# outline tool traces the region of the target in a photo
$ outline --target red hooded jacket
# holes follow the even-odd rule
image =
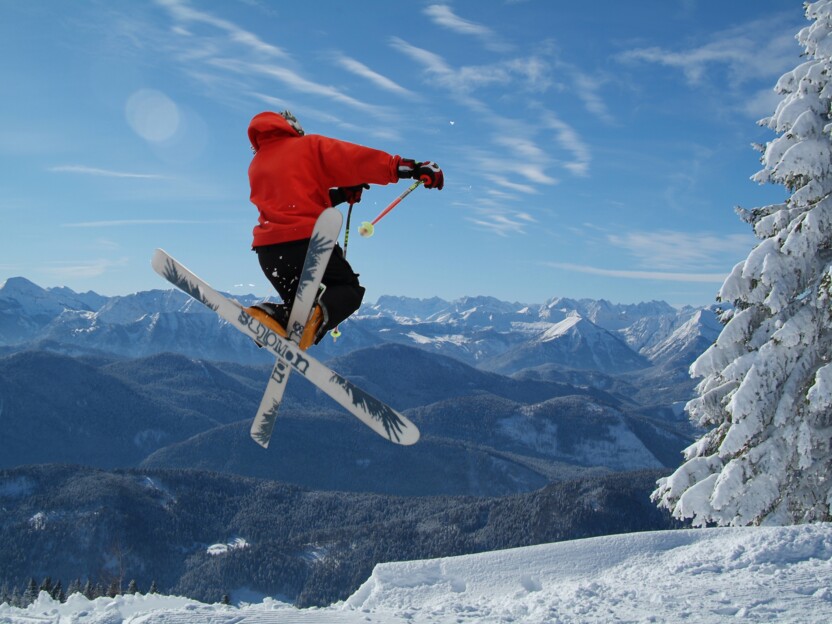
[[[253,230],[255,247],[310,238],[317,218],[325,208],[330,206],[329,189],[369,183],[382,185],[398,181],[398,168],[400,157],[378,150],[317,135],[299,135],[280,114],[264,111],[253,118],[247,131],[255,154],[249,168],[250,198],[259,210],[259,223]]]

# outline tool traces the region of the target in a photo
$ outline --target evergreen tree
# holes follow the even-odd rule
[[[784,203],[739,212],[762,241],[736,266],[721,288],[720,299],[734,308],[722,314],[725,325],[716,343],[692,364],[692,375],[703,378],[687,408],[690,418],[708,431],[684,452],[686,461],[672,476],[660,480],[652,498],[679,518],[692,518],[695,525],[782,524],[832,520],[832,238],[832,0],[806,3],[806,17],[813,22],[798,33],[797,40],[805,48],[807,60],[779,79],[775,90],[783,96],[773,116],[759,122],[779,135],[761,148],[763,169],[753,177],[757,182],[782,184],[790,195]]]
[[[155,580],[153,580],[148,591],[149,594],[156,594],[158,593],[158,589],[157,584]]]
[[[70,596],[76,593],[83,593],[83,588],[80,579],[74,579],[69,585],[66,593]]]
[[[43,579],[39,588],[39,592],[43,591],[51,595],[54,587],[51,577],[48,576]]]
[[[121,594],[122,593],[120,579],[115,579],[111,581],[111,582],[106,592],[106,596],[113,598]]]
[[[139,593],[138,592],[138,587],[137,583],[135,579],[134,579],[129,582],[127,590],[127,594],[131,594],[131,595]]]
[[[51,595],[53,599],[62,603],[66,601],[66,594],[65,594],[62,586],[62,582],[59,580],[55,584],[51,591]]]
[[[21,598],[21,606],[26,607],[33,603],[37,599],[38,595],[38,586],[34,578],[31,578]]]
[[[91,580],[88,579],[85,583],[83,587],[82,593],[87,599],[91,600],[95,598],[95,590]]]

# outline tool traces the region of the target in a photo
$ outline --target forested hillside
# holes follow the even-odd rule
[[[312,491],[271,481],[194,471],[105,471],[71,466],[36,466],[0,471],[0,585],[22,592],[31,578],[61,580],[64,588],[78,579],[111,585],[115,581],[125,588],[132,579],[145,591],[155,581],[157,589],[215,602],[245,587],[263,595],[284,596],[300,605],[326,604],[344,598],[369,576],[375,563],[462,554],[591,536],[666,528],[678,525],[651,504],[648,496],[661,472],[643,471],[553,484],[533,493],[497,498],[455,497],[404,497]]]

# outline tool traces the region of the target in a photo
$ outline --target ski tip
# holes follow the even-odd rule
[[[272,432],[274,426],[274,422],[269,423],[265,422],[260,418],[261,414],[258,412],[258,418],[255,418],[250,427],[250,436],[252,440],[262,448],[267,449],[269,445]]]
[[[420,436],[417,431],[416,434],[403,439],[398,443],[402,446],[412,446],[416,444],[419,440]]]
[[[251,435],[251,438],[256,444],[264,449],[267,449],[269,445],[269,441],[267,440],[263,441],[265,440],[258,439],[255,435]]]
[[[158,267],[161,266],[165,259],[169,257],[167,253],[163,250],[161,248],[157,248],[154,252],[152,257],[151,264],[154,269],[158,270]]]
[[[408,421],[408,425],[399,435],[398,439],[391,439],[391,441],[403,446],[411,446],[417,443],[420,439],[420,431],[414,424]]]

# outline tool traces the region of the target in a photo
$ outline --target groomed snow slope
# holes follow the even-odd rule
[[[300,610],[272,600],[236,607],[202,604],[181,598],[158,596],[130,596],[89,602],[77,594],[62,606],[43,595],[39,601],[25,611],[0,605],[0,622],[14,624],[37,621],[109,624],[120,622],[166,624],[190,622],[228,624],[244,622],[317,623],[451,623],[530,622],[535,623],[680,622],[713,623],[726,621],[820,623],[832,622],[832,524],[784,527],[693,530],[619,535],[443,559],[377,565],[372,575],[348,601],[323,609]]]

